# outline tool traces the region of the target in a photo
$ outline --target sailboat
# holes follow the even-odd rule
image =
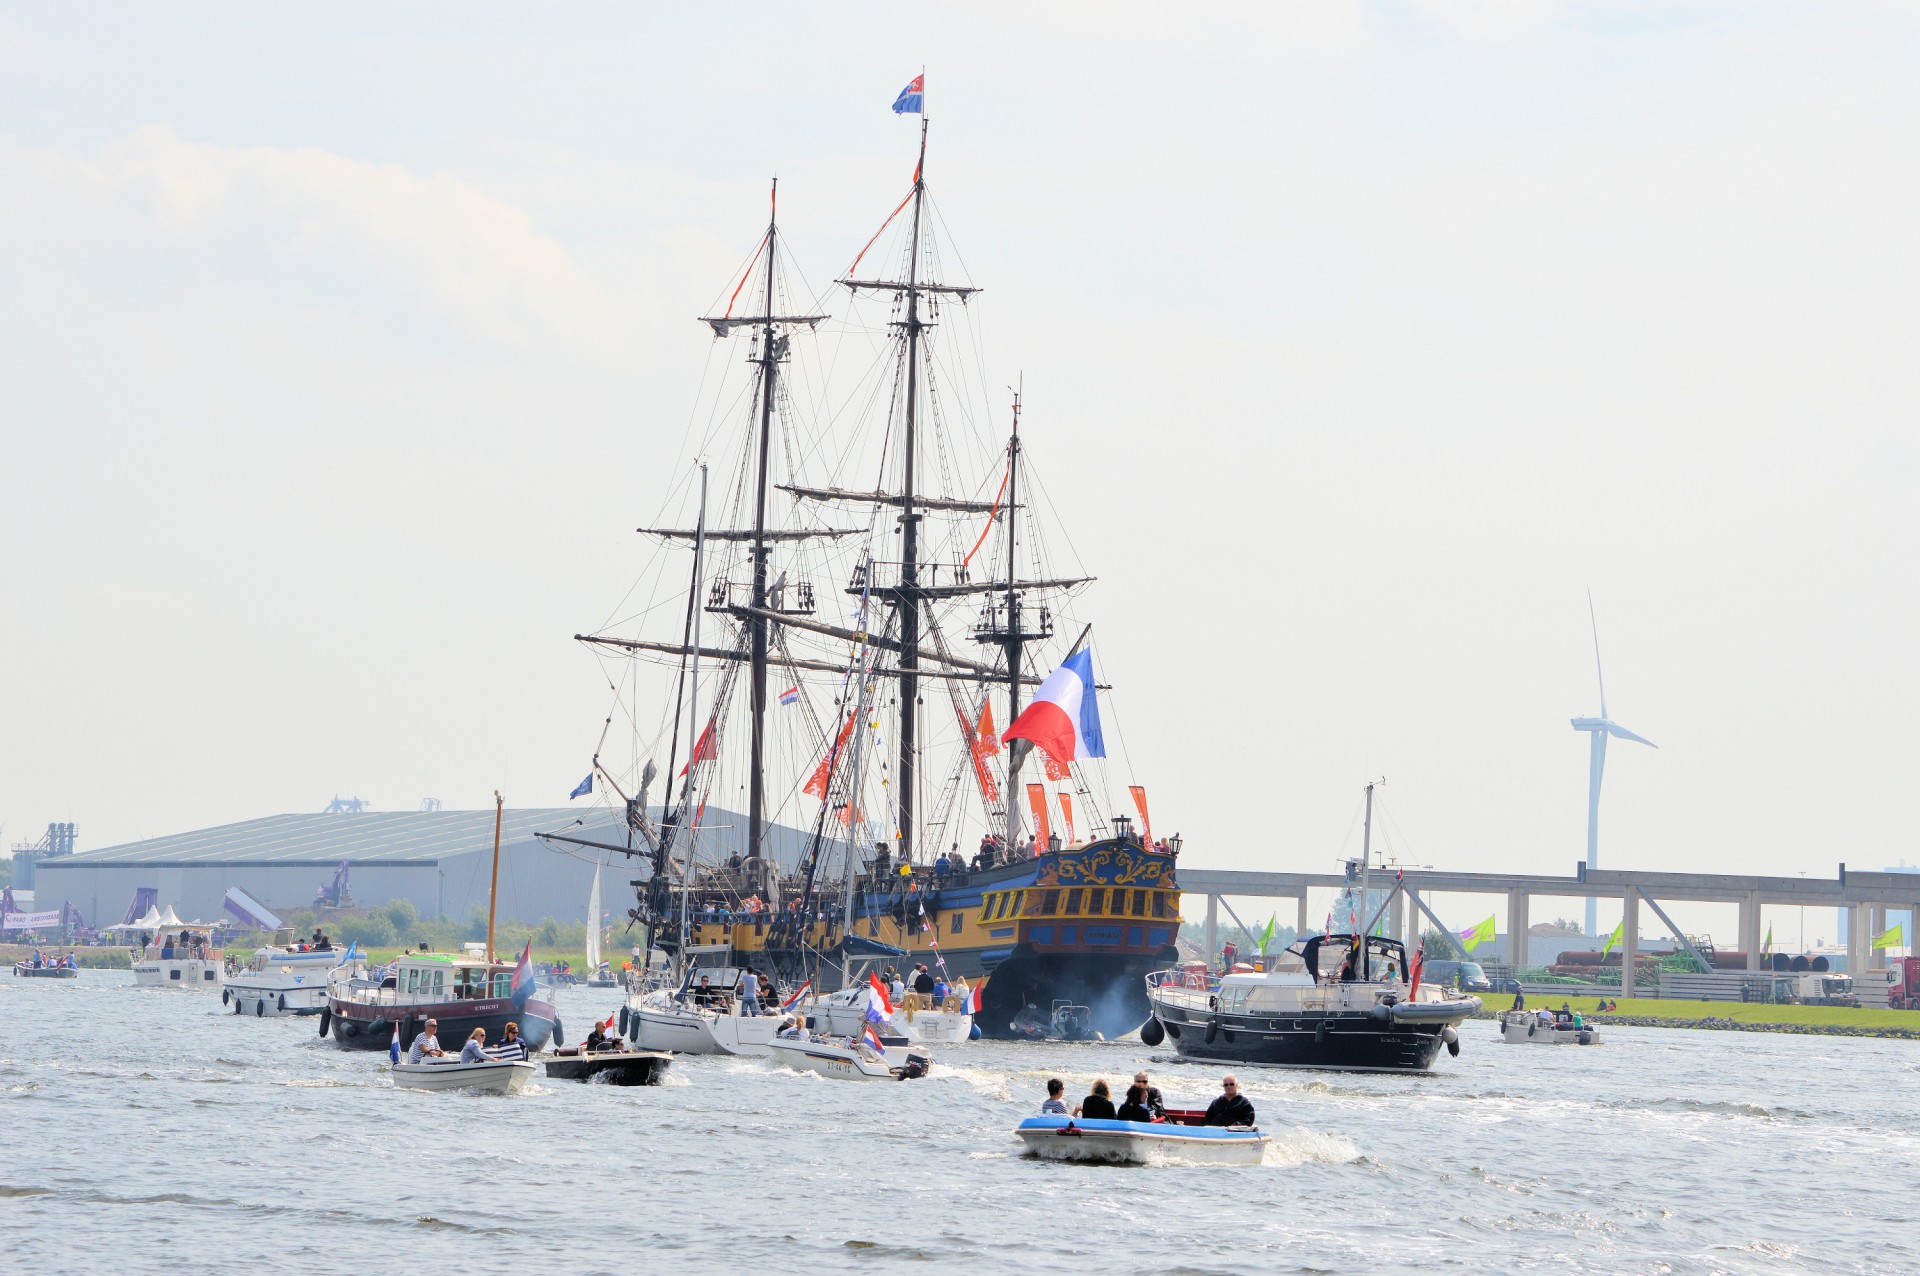
[[[629,1009],[671,1050],[714,1031],[715,989],[733,989],[748,964],[786,988],[810,981],[816,994],[856,983],[880,963],[898,967],[906,982],[967,983],[969,1010],[984,1036],[1119,1036],[1147,1020],[1144,974],[1177,958],[1179,837],[1153,837],[1144,786],[1128,784],[1133,813],[1111,809],[1103,752],[1032,758],[1031,741],[1001,738],[1055,667],[1077,657],[1091,686],[1092,627],[1076,613],[1091,574],[1049,561],[1067,541],[1041,527],[1017,390],[1006,434],[985,426],[987,394],[951,371],[980,346],[941,333],[971,324],[980,287],[944,276],[940,221],[928,186],[925,120],[909,190],[837,281],[850,307],[833,358],[817,355],[827,307],[790,282],[776,202],[755,252],[703,322],[719,342],[746,336],[745,384],[720,393],[746,410],[734,451],[715,463],[726,484],[715,524],[702,514],[640,529],[663,548],[651,597],[675,598],[675,554],[694,551],[681,604],[654,606],[639,618],[641,632],[576,635],[599,654],[670,667],[659,748],[677,789],[657,812],[646,799],[657,773],[650,750],[618,764],[597,749],[593,767],[626,810],[630,845],[606,844],[651,864],[631,915],[675,961],[673,987]],[[864,372],[846,377],[847,348],[878,350]],[[745,816],[707,811],[710,797],[745,797]],[[689,1006],[702,978],[709,990],[700,1024]],[[799,854],[776,855],[776,830]],[[839,598],[815,583],[839,578]],[[894,269],[861,268],[891,255]]]
[[[596,860],[587,909],[585,960],[588,973],[587,983],[589,987],[616,987],[617,983],[610,965],[602,956],[602,920],[601,864]]]

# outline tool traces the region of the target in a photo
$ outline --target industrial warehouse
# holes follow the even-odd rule
[[[495,823],[493,810],[284,814],[37,860],[32,879],[37,900],[72,903],[90,923],[118,920],[143,888],[184,917],[217,918],[229,888],[282,912],[323,902],[372,908],[399,899],[408,899],[425,919],[462,919],[487,905]],[[501,825],[499,915],[504,920],[574,919],[585,906],[596,864],[606,865],[607,908],[616,918],[625,912],[626,882],[647,872],[644,862],[620,853],[628,841],[620,812],[604,808],[587,811],[558,808],[506,810]],[[702,857],[728,854],[745,822],[724,809],[709,809],[699,834]],[[769,830],[769,841],[783,868],[798,863],[808,834],[777,825]]]

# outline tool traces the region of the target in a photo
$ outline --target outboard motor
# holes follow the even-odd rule
[[[916,1079],[926,1076],[930,1070],[932,1060],[931,1056],[916,1052],[912,1052],[907,1055],[905,1062],[897,1073],[897,1079],[902,1080]]]

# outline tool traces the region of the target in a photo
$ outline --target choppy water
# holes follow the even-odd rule
[[[328,1272],[566,1267],[569,1271],[875,1269],[910,1263],[1070,1272],[1337,1272],[1395,1270],[1774,1271],[1911,1269],[1920,1253],[1912,1189],[1920,1163],[1920,1046],[1909,1042],[1619,1029],[1601,1049],[1502,1046],[1490,1024],[1468,1024],[1462,1055],[1430,1078],[1240,1071],[1275,1144],[1261,1167],[1117,1169],[1027,1161],[1009,1133],[1059,1074],[1076,1096],[1095,1074],[1118,1082],[1157,1054],[1138,1045],[972,1044],[941,1051],[936,1076],[908,1085],[864,1085],[792,1074],[757,1059],[680,1059],[667,1087],[632,1089],[541,1082],[510,1098],[396,1091],[387,1084],[383,1054],[346,1053],[316,1039],[314,1020],[242,1020],[195,994],[133,988],[127,974],[87,971],[74,983],[0,978],[0,1230],[11,1270]],[[1200,1102],[1216,1091],[1220,1068],[1150,1063],[1170,1102]],[[576,989],[558,995],[570,1033],[618,1005],[612,991]]]

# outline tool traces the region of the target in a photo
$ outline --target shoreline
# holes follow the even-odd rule
[[[1598,997],[1541,998],[1529,1001],[1528,1009],[1567,1005],[1596,1027],[1618,1026],[1920,1040],[1920,1011],[1779,1004],[1632,999],[1620,1012],[1595,1012]],[[1498,1011],[1485,1008],[1475,1019],[1495,1020]]]

